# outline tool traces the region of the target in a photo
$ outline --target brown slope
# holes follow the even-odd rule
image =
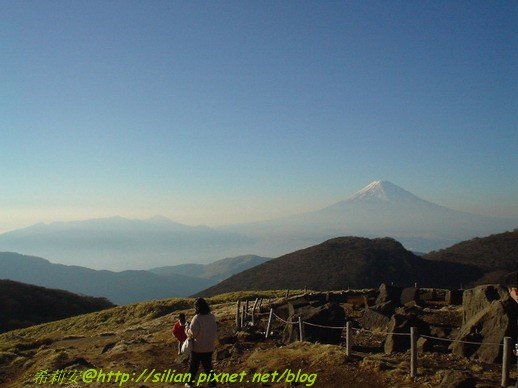
[[[509,271],[518,271],[518,228],[513,231],[497,234],[481,238],[476,238],[456,244],[448,248],[428,253],[424,258],[431,260],[452,262],[472,265],[487,271],[494,271],[498,270]]]
[[[482,271],[473,267],[455,263],[441,263],[423,259],[406,250],[399,242],[390,238],[381,238],[373,239],[354,237],[341,237],[329,240],[317,245],[285,255],[233,276],[198,294],[200,296],[210,296],[232,291],[244,290],[299,289],[306,287],[315,290],[330,290],[334,289],[376,287],[383,282],[393,282],[399,285],[413,285],[416,281],[422,286],[447,287],[458,287],[461,282],[466,283],[481,276]]]
[[[0,280],[0,333],[12,330],[61,319],[73,316],[98,311],[115,306],[111,302],[104,298],[85,296],[75,294],[67,291],[55,289],[51,289],[10,280]]]

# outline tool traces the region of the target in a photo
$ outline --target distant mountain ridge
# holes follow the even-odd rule
[[[125,269],[145,269],[152,266],[178,264],[184,262],[185,258],[192,260],[206,260],[210,257],[219,257],[229,251],[242,252],[255,239],[230,232],[224,232],[204,226],[190,226],[174,222],[164,217],[155,217],[143,220],[125,218],[117,216],[83,221],[59,222],[48,224],[37,224],[26,228],[0,234],[0,250],[19,252],[24,254],[44,256],[64,264],[75,265],[86,265],[91,268],[119,271]]]
[[[182,264],[174,266],[169,266],[153,268],[149,270],[152,273],[165,275],[173,273],[183,275],[207,279],[218,282],[227,278],[230,276],[263,263],[271,259],[254,255],[245,255],[236,257],[223,259],[207,264]]]
[[[111,302],[104,298],[96,298],[88,296],[77,295],[67,291],[55,289],[46,288],[9,280],[0,280],[0,333],[7,331],[26,327],[38,324],[66,318],[82,314],[103,310],[114,306]]]
[[[148,271],[142,270],[129,270],[118,272],[103,270],[95,270],[85,267],[54,264],[42,258],[17,254],[9,252],[0,252],[0,277],[46,287],[62,289],[77,293],[101,297],[106,297],[117,304],[123,304],[174,297],[185,297],[206,288],[236,273],[262,263],[269,259],[253,255],[224,259],[206,265],[194,264],[157,268]]]
[[[375,287],[384,282],[407,286],[412,286],[416,281],[422,287],[457,287],[462,283],[466,284],[482,276],[483,271],[478,268],[463,264],[427,260],[413,254],[392,238],[380,238],[372,239],[356,237],[341,237],[328,240],[320,244],[273,259],[258,266],[235,275],[197,294],[199,296],[211,296],[223,293],[243,290],[304,289],[305,287],[315,290],[340,290],[350,288],[362,288]]]
[[[440,249],[469,238],[512,230],[518,226],[518,220],[482,216],[454,210],[427,201],[388,181],[374,181],[348,198],[321,209],[289,217],[285,217],[266,221],[214,227],[184,225],[159,216],[144,220],[127,219],[118,217],[81,221],[34,225],[30,227],[0,234],[0,251],[12,251],[47,257],[63,264],[86,265],[92,268],[115,270],[156,267],[184,264],[187,258],[190,262],[202,264],[207,263],[207,258],[219,258],[239,256],[246,252],[253,252],[261,256],[276,257],[335,237],[351,235],[371,238],[388,236],[397,239],[408,249],[423,252]]]
[[[72,292],[101,297],[105,297],[117,304],[124,304],[176,296],[186,296],[211,285],[211,281],[204,279],[175,274],[159,275],[143,270],[130,270],[119,272],[115,272],[104,270],[95,270],[83,267],[54,264],[42,258],[17,254],[9,252],[0,252],[0,277],[46,287],[64,289]]]

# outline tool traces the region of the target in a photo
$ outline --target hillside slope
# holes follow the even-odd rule
[[[0,333],[11,330],[17,329],[87,313],[103,310],[115,306],[105,298],[96,298],[88,296],[77,295],[63,290],[51,289],[8,280],[0,280]]]
[[[518,228],[516,230],[499,234],[495,234],[481,238],[476,238],[466,241],[461,242],[445,249],[434,251],[423,256],[427,259],[460,263],[476,266],[485,270],[492,270],[501,269],[509,271],[514,271],[518,270]]]
[[[429,260],[464,264],[474,266],[481,269],[485,272],[483,277],[477,280],[475,284],[494,283],[502,283],[507,272],[518,271],[518,228],[513,231],[491,235],[486,237],[476,238],[456,244],[448,248],[428,253],[423,257]]]
[[[42,258],[9,252],[0,252],[0,278],[4,278],[46,287],[64,289],[72,292],[95,296],[106,297],[117,304],[125,304],[148,300],[159,299],[176,296],[186,296],[208,287],[215,283],[206,279],[196,278],[177,274],[159,275],[144,270],[115,272],[104,270],[100,271],[78,266],[70,266],[59,264],[54,264]]]
[[[482,276],[482,270],[465,264],[430,261],[417,256],[407,250],[396,240],[389,238],[370,239],[355,237],[341,237],[325,241],[324,243],[285,255],[233,276],[212,287],[199,293],[200,296],[209,296],[244,289],[252,290],[309,288],[316,290],[330,290],[334,289],[375,287],[383,282],[393,282],[400,285],[412,285],[417,281],[421,286],[448,287],[458,287],[461,282],[466,283]]]

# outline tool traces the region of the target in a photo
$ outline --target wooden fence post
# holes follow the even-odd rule
[[[299,335],[299,339],[301,342],[304,341],[304,334],[302,320],[300,316],[298,317]]]
[[[351,332],[350,321],[347,321],[346,324],[346,355],[349,356],[351,355],[352,341]]]
[[[243,304],[241,307],[241,327],[244,327],[245,319],[245,307]]]
[[[289,295],[289,290],[286,290],[285,297],[285,299],[288,299]]]
[[[241,301],[242,300],[238,299],[236,309],[236,319],[235,317],[236,324],[236,328],[239,329],[240,327],[240,311]]]
[[[265,334],[265,338],[268,338],[271,326],[272,319],[273,315],[273,308],[270,308],[270,311],[267,326]]]
[[[252,326],[256,325],[255,324],[255,310],[259,300],[260,299],[256,298],[254,304],[252,308],[252,313],[251,318]]]
[[[250,300],[246,299],[246,312],[248,315],[249,307],[249,301]]]
[[[411,359],[410,360],[410,376],[412,377],[416,377],[417,373],[417,332],[415,327],[411,327],[410,330],[411,343],[410,352]]]
[[[502,370],[501,387],[507,387],[509,383],[509,373],[510,359],[511,337],[504,337],[503,342],[503,349],[502,366]]]

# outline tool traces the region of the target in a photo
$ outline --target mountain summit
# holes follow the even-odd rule
[[[372,182],[359,191],[357,192],[348,199],[350,201],[371,201],[394,202],[404,202],[408,201],[415,202],[428,202],[424,200],[398,186],[388,181],[377,180]]]

